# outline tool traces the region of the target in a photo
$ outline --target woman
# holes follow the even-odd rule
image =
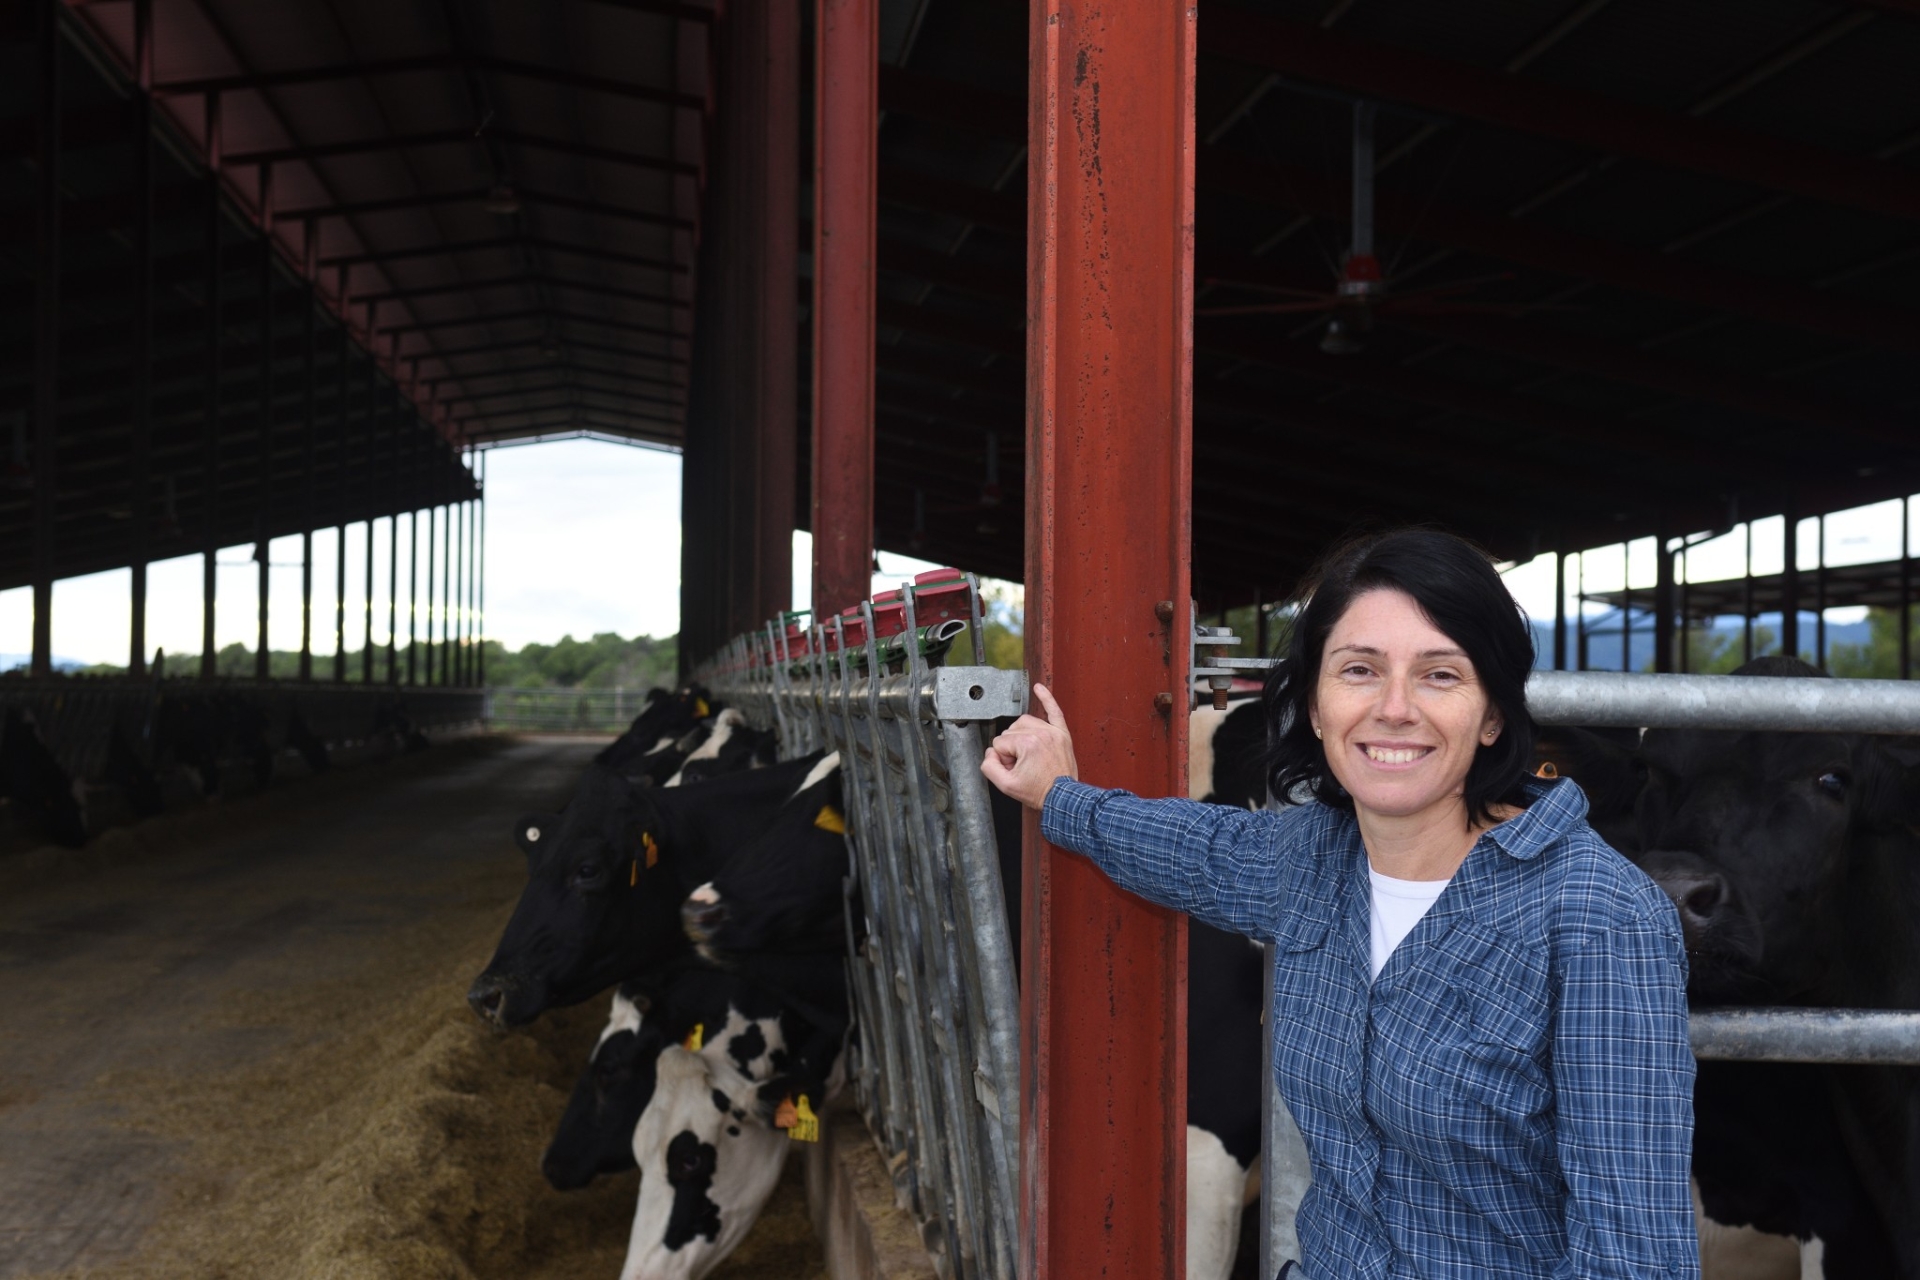
[[[1274,1049],[1276,1081],[1307,1142],[1314,1178],[1296,1223],[1310,1280],[1471,1277],[1579,1279],[1699,1275],[1688,1183],[1694,1066],[1688,1045],[1684,954],[1676,911],[1652,882],[1593,834],[1578,787],[1528,774],[1533,734],[1523,695],[1533,650],[1526,622],[1485,557],[1456,537],[1413,529],[1365,539],[1336,551],[1317,575],[1265,697],[1274,750],[1272,793],[1304,801],[1282,812],[1247,812],[1177,799],[1147,800],[1078,783],[1067,724],[1048,690],[1033,688],[1046,717],[1024,716],[992,743],[981,769],[1000,790],[1041,812],[1046,839],[1090,858],[1121,887],[1224,928],[1276,943]]]

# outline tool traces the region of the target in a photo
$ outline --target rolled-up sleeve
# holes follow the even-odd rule
[[[1667,1276],[1698,1280],[1698,1242],[1689,1194],[1695,1065],[1689,1043],[1684,952],[1677,932],[1643,920],[1594,935],[1566,958],[1553,1044],[1560,1165],[1569,1191],[1566,1203],[1567,1255],[1553,1273],[1557,1280]]]
[[[1184,799],[1145,800],[1123,790],[1105,790],[1061,777],[1050,789],[1042,811],[1042,835],[1050,842],[1088,857],[1121,888],[1229,931],[1260,939],[1270,935],[1274,925],[1283,860],[1300,852],[1309,839],[1306,806],[1278,812],[1244,810]]]

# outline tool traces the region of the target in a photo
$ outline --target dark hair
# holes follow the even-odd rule
[[[1322,743],[1313,733],[1309,712],[1328,636],[1358,596],[1375,589],[1397,590],[1413,599],[1433,625],[1465,652],[1505,727],[1492,746],[1479,746],[1466,778],[1464,796],[1469,821],[1492,819],[1491,804],[1525,802],[1520,788],[1532,760],[1535,727],[1527,711],[1524,690],[1535,657],[1530,624],[1481,550],[1459,537],[1432,529],[1410,528],[1357,538],[1334,549],[1294,596],[1296,610],[1284,662],[1271,670],[1263,693],[1270,746],[1268,780],[1272,795],[1286,800],[1304,793],[1350,813],[1354,802],[1331,774]]]

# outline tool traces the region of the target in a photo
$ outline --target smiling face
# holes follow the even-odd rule
[[[1364,817],[1401,819],[1463,808],[1462,790],[1477,749],[1498,739],[1500,720],[1464,651],[1433,624],[1410,596],[1395,590],[1377,589],[1358,596],[1328,634],[1314,693],[1311,722],[1323,743],[1330,770]]]

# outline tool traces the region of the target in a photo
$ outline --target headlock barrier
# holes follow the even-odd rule
[[[978,767],[984,748],[981,725],[1025,710],[1026,674],[983,665],[978,587],[972,575],[937,570],[813,626],[789,614],[757,634],[740,637],[694,676],[759,727],[777,726],[783,759],[823,749],[840,752],[851,858],[846,889],[850,979],[858,1036],[850,1073],[859,1107],[882,1146],[943,1274],[956,1280],[1014,1276],[1017,1253],[1019,1108],[1018,999],[1013,946],[987,787]],[[976,665],[952,666],[945,661],[961,632],[970,632]]]
[[[823,749],[840,752],[847,801],[849,970],[858,1034],[850,1071],[860,1109],[885,1150],[943,1275],[1012,1278],[1018,1252],[1018,1000],[1013,943],[987,786],[979,771],[985,725],[1026,709],[1027,675],[985,666],[977,581],[954,570],[936,570],[821,622],[790,614],[734,641],[693,675],[761,728],[777,727],[783,759]],[[1920,735],[1920,685],[1881,681],[1541,671],[1528,684],[1529,709],[1540,724]],[[1690,1034],[1699,1058],[1786,1062],[1920,1064],[1920,1010],[1695,1009]],[[1267,1129],[1263,1146],[1263,1275],[1298,1250],[1291,1223],[1309,1178],[1304,1146],[1276,1091],[1269,1061]],[[1194,627],[1194,686],[1223,706],[1236,678],[1263,675],[1278,660],[1227,656],[1240,641],[1226,627]],[[972,639],[974,665],[952,666],[946,659],[963,631]]]

